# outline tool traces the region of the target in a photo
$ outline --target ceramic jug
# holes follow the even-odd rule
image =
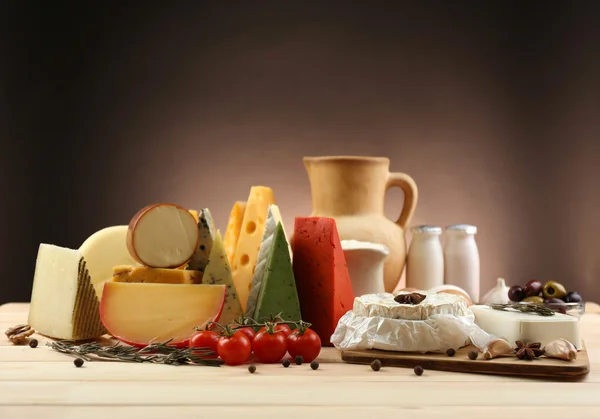
[[[406,261],[406,250],[405,229],[412,217],[416,207],[418,198],[418,190],[414,181],[407,173],[389,173],[389,159],[382,157],[336,156],[304,157],[303,161],[310,181],[312,200],[312,216],[330,217],[335,219],[341,240],[353,240],[383,244],[390,250],[384,264],[384,286],[386,292],[392,292],[397,286],[404,287],[404,284],[399,284]],[[402,188],[404,195],[404,204],[397,221],[392,221],[384,215],[385,192],[392,187]]]

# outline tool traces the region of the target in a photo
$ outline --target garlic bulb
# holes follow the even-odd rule
[[[544,351],[544,355],[551,358],[555,358],[562,359],[570,361],[577,358],[577,350],[573,344],[564,338],[560,338],[549,343],[545,346]]]
[[[514,354],[514,349],[509,343],[509,342],[503,339],[495,339],[487,345],[484,355],[485,359],[492,359],[499,356],[505,355]]]
[[[481,304],[505,304],[509,303],[509,299],[508,294],[509,287],[505,284],[505,280],[502,278],[497,278],[497,285],[489,291],[485,295],[482,299]]]

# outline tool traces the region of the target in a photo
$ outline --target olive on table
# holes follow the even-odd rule
[[[508,291],[508,296],[509,300],[515,302],[519,302],[525,298],[526,297],[525,292],[521,286],[515,285],[516,286],[511,286]]]
[[[582,297],[578,292],[573,291],[568,293],[563,298],[563,300],[567,303],[578,303],[583,302],[583,298]]]
[[[531,296],[522,300],[521,302],[527,303],[542,304],[544,303],[544,299],[542,297],[538,296]]]
[[[538,296],[543,290],[543,284],[538,280],[529,280],[531,281],[527,282],[523,288],[526,297]]]
[[[548,298],[544,300],[544,303],[548,304],[565,305],[565,303],[562,299],[556,298]]]
[[[559,298],[561,299],[566,296],[567,293],[563,285],[555,281],[547,281],[543,286],[543,294],[545,298]]]

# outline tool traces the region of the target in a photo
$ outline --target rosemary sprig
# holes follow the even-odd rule
[[[511,303],[506,304],[489,304],[490,307],[497,310],[508,311],[507,309],[511,308],[518,311],[525,313],[536,314],[542,316],[551,316],[555,315],[555,311],[543,305],[539,304],[527,304]]]
[[[121,361],[142,363],[145,362],[172,365],[195,364],[207,366],[219,366],[224,362],[217,359],[206,359],[206,357],[217,355],[210,350],[205,348],[177,348],[173,346],[169,346],[170,340],[162,343],[153,343],[143,348],[138,348],[117,343],[109,346],[103,346],[96,342],[77,344],[71,341],[62,340],[48,343],[46,344],[54,350],[66,354],[79,357],[87,361],[92,361],[92,355],[98,358],[109,359]]]

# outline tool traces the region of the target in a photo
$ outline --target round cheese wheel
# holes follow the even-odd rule
[[[445,284],[430,289],[429,292],[438,293],[446,293],[458,295],[464,297],[467,302],[467,306],[471,306],[473,303],[471,298],[467,292],[463,289],[457,286]]]
[[[160,203],[147,206],[136,213],[129,223],[127,237],[127,248],[132,257],[140,263],[146,266],[156,268],[177,268],[189,261],[197,249],[199,238],[198,226],[193,215],[186,209],[178,205],[166,203]]]

